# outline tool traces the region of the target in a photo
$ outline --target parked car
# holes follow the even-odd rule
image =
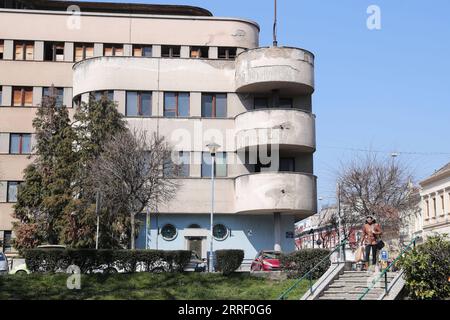
[[[9,268],[8,259],[4,253],[0,252],[0,275],[4,274],[8,274]]]
[[[9,272],[9,274],[29,274],[31,273],[29,269],[27,267],[25,261],[25,259],[13,259],[12,262],[12,266]]]
[[[270,250],[262,250],[257,254],[251,265],[251,271],[276,271],[280,270],[280,260],[281,252]]]

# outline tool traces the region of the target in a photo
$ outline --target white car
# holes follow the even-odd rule
[[[1,252],[0,253],[0,275],[3,274],[8,274],[9,268],[8,260],[5,254]]]
[[[13,259],[12,262],[12,266],[9,272],[9,274],[13,274],[12,275],[16,274],[21,275],[25,274],[29,274],[31,273],[27,267],[25,261],[25,259]]]

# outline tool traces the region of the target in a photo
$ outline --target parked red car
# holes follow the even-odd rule
[[[259,252],[254,260],[251,265],[251,271],[276,271],[280,270],[280,260],[281,252],[270,250],[264,250]]]

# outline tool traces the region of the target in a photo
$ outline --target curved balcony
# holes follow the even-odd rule
[[[108,90],[156,90],[179,91],[193,91],[230,92],[234,90],[234,61],[228,61],[204,59],[135,57],[118,56],[116,57],[99,57],[91,58],[75,63],[73,67],[73,96],[93,91]]]
[[[236,68],[236,91],[249,93],[268,92],[272,90],[280,90],[281,93],[292,94],[311,94],[314,90],[314,69],[313,62],[314,58],[313,54],[303,49],[283,47],[271,47],[269,48],[259,48],[248,50],[242,53],[237,57]]]
[[[304,173],[288,172],[267,172],[250,174],[240,176],[235,179],[236,209],[237,213],[285,212],[294,214],[299,217],[305,217],[316,212],[317,207],[316,202],[316,176]]]
[[[239,115],[235,118],[236,132],[236,148],[239,150],[260,145],[279,145],[280,149],[293,150],[303,152],[313,152],[316,146],[315,135],[315,116],[308,112],[298,109],[261,109],[245,112]]]

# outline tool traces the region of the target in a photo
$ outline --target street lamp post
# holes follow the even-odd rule
[[[215,159],[217,150],[220,148],[220,145],[213,142],[206,145],[210,153],[211,157],[211,202],[210,225],[210,245],[209,268],[209,272],[213,272],[213,229],[214,209],[214,190],[215,178],[214,180],[215,172]]]

